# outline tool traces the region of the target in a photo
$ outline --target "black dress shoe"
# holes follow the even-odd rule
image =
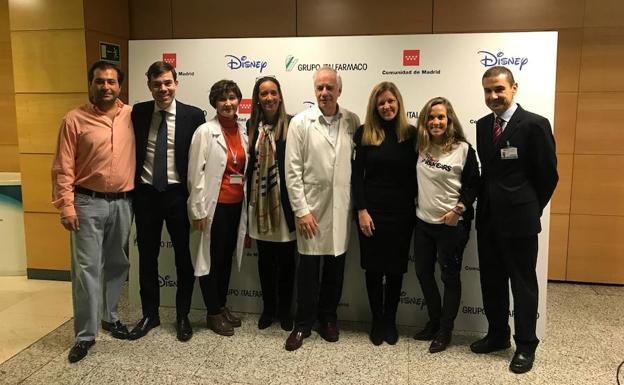
[[[273,322],[273,316],[265,313],[262,313],[258,321],[258,329],[262,330],[268,328]]]
[[[280,320],[280,327],[285,331],[289,331],[293,330],[294,323],[292,318],[289,316],[285,316],[287,317],[282,317]]]
[[[433,339],[430,345],[429,350],[430,353],[435,353],[443,351],[447,348],[451,341],[452,333],[444,331],[440,331]]]
[[[512,359],[509,367],[510,371],[515,372],[513,373],[520,374],[525,373],[531,370],[533,366],[535,355],[534,353],[516,351]]]
[[[228,307],[224,307],[222,308],[221,309],[221,313],[225,318],[231,325],[231,326],[236,328],[241,326],[242,324],[241,319],[238,317],[232,314]]]
[[[422,330],[416,333],[413,337],[416,340],[427,341],[431,341],[437,334],[439,330],[439,323],[434,323],[430,321],[429,321]]]
[[[96,341],[90,340],[92,341],[80,341],[76,342],[74,346],[70,350],[68,355],[68,359],[70,363],[74,363],[79,361],[85,357],[90,347],[94,345]]]
[[[160,325],[160,319],[157,317],[143,317],[132,330],[129,335],[129,340],[135,340],[141,338],[147,334],[150,330]]]
[[[310,330],[305,331],[294,329],[290,334],[285,343],[285,350],[290,351],[296,350],[301,347],[304,339],[309,337],[311,334]]]
[[[510,348],[511,344],[509,338],[505,338],[501,339],[493,337],[486,335],[485,337],[472,343],[470,346],[471,351],[478,354],[484,354],[506,349]]]
[[[185,342],[191,339],[193,332],[190,322],[188,317],[177,318],[176,324],[177,338],[180,342]]]
[[[318,332],[321,337],[328,342],[337,342],[339,339],[339,330],[335,322],[322,322],[319,327]]]
[[[106,331],[111,333],[112,337],[119,339],[128,339],[130,334],[126,326],[119,320],[113,323],[104,321],[101,322],[102,329]]]

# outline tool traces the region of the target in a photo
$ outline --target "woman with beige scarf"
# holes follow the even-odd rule
[[[291,116],[286,114],[280,83],[274,77],[262,77],[256,81],[253,91],[251,116],[247,124],[250,141],[249,153],[250,159],[247,177],[249,196],[249,236],[256,240],[258,252],[258,269],[263,298],[263,310],[258,322],[258,329],[268,328],[272,323],[275,316],[279,318],[282,329],[288,331],[293,327],[291,308],[294,281],[296,240],[294,217],[287,193],[284,170],[285,149],[288,126]]]

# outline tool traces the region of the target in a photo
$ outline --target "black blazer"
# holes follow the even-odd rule
[[[482,183],[479,189],[476,222],[477,230],[483,222],[489,222],[493,228],[504,236],[521,237],[535,235],[541,231],[540,217],[543,209],[550,199],[558,182],[557,163],[554,139],[549,121],[545,117],[526,111],[519,104],[517,109],[506,126],[496,145],[492,143],[494,119],[494,114],[490,114],[477,121],[477,148],[481,164]],[[508,146],[517,148],[518,159],[501,159],[501,149]]]
[[[201,124],[205,123],[205,116],[202,110],[196,107],[188,105],[176,100],[175,155],[175,163],[178,174],[185,188],[187,184],[188,158],[189,149],[192,137],[195,131]],[[142,172],[145,159],[148,137],[155,103],[154,100],[135,104],[131,114],[135,134],[136,150],[136,166],[135,183],[139,183]]]
[[[276,140],[276,152],[280,182],[280,198],[285,217],[288,227],[291,232],[295,230],[295,221],[294,216],[288,195],[286,184],[285,171],[285,151],[286,141],[280,138],[279,140]],[[255,146],[256,146],[258,136],[257,132],[255,132],[249,144],[249,160],[246,174],[248,197],[251,192],[251,185],[252,175],[256,160]],[[293,116],[288,115],[288,124]],[[247,124],[247,128],[249,129],[250,122],[248,119]]]

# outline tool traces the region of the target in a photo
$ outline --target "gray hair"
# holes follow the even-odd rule
[[[316,70],[313,75],[313,79],[314,83],[315,83],[319,73],[325,71],[329,71],[334,73],[336,77],[337,81],[337,85],[339,90],[342,90],[342,81],[341,77],[335,69],[329,66],[326,65]]]

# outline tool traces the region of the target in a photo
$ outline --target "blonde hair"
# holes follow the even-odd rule
[[[407,118],[402,97],[398,89],[394,83],[390,82],[381,82],[375,86],[371,92],[368,103],[362,138],[362,144],[367,145],[373,145],[377,146],[381,144],[385,138],[385,134],[382,125],[382,119],[377,109],[377,98],[386,91],[390,91],[397,100],[398,104],[398,110],[395,119],[396,121],[395,126],[398,142],[405,141],[413,136],[412,130]]]
[[[449,100],[443,97],[435,97],[427,102],[420,112],[418,119],[418,132],[417,145],[419,153],[429,150],[432,142],[430,134],[428,130],[427,125],[432,107],[436,105],[442,105],[446,108],[447,122],[447,128],[444,134],[444,139],[442,144],[442,148],[445,153],[451,150],[453,145],[458,142],[464,142],[468,143],[465,136],[460,122],[459,121]]]

